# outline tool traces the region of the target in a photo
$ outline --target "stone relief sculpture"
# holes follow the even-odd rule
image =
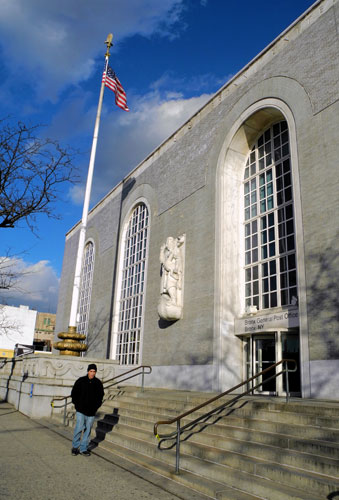
[[[161,318],[167,321],[174,321],[182,318],[183,302],[183,288],[184,268],[185,246],[185,234],[176,238],[172,237],[168,237],[165,244],[162,245],[160,250],[161,278],[160,297],[158,307],[158,313]]]

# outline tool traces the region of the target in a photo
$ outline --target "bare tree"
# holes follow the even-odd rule
[[[13,334],[15,339],[16,338],[23,335],[22,329],[22,325],[18,321],[8,317],[6,313],[6,306],[0,304],[0,336],[3,335],[10,339],[12,339]]]
[[[20,264],[20,260],[25,253],[26,252],[22,252],[14,255],[7,251],[5,256],[0,256],[0,294],[2,290],[20,290],[18,283],[21,278],[31,273],[24,270]],[[0,298],[1,301],[1,295]]]
[[[25,221],[33,231],[36,225],[36,216],[41,213],[54,218],[60,217],[55,212],[54,202],[60,197],[60,189],[75,181],[73,161],[76,152],[70,149],[65,149],[56,141],[49,139],[42,139],[37,135],[42,125],[28,126],[20,122],[14,126],[3,120],[0,130],[0,228],[15,228],[20,221]]]
[[[55,209],[55,202],[62,197],[62,193],[68,185],[76,180],[75,169],[73,164],[74,158],[78,153],[70,148],[64,148],[56,141],[41,136],[42,125],[27,125],[21,122],[14,124],[8,119],[0,120],[0,228],[14,228],[24,221],[35,234],[38,215],[43,214],[53,218],[60,218]],[[6,255],[0,256],[0,292],[7,293],[7,291],[19,290],[20,279],[28,272],[21,268],[18,255],[11,255],[9,250]],[[4,311],[0,309],[0,336],[6,334],[17,325],[8,325],[4,315]]]
[[[17,279],[17,273],[13,270],[13,265],[10,258],[6,256],[0,256],[0,290],[7,290],[11,288],[13,286]]]

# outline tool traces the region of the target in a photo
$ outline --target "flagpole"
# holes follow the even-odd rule
[[[71,307],[69,325],[69,329],[75,330],[77,323],[77,313],[80,290],[80,286],[82,263],[85,244],[86,233],[88,216],[91,190],[96,152],[102,105],[105,83],[103,79],[101,86],[95,124],[91,151],[87,178],[83,209],[79,238],[75,271],[73,287]],[[107,47],[107,50],[105,56],[105,75],[107,75],[107,70],[110,54],[109,50],[112,45],[113,34],[109,34],[105,43]]]

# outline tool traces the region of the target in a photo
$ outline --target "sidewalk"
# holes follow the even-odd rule
[[[162,486],[167,480],[158,476],[158,480],[151,482],[108,461],[94,451],[90,457],[76,456],[71,456],[71,443],[67,434],[63,436],[45,426],[37,420],[32,420],[15,410],[13,406],[5,402],[0,402],[0,499],[31,500],[94,500],[128,500],[132,499],[145,500],[176,500],[185,496],[173,494],[163,490]]]

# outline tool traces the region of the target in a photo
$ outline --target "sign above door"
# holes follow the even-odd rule
[[[297,328],[299,325],[299,312],[297,308],[285,310],[274,313],[263,314],[262,312],[244,318],[236,319],[235,322],[235,334],[240,335],[248,333],[254,333],[266,331],[275,331],[282,328],[284,329]]]

